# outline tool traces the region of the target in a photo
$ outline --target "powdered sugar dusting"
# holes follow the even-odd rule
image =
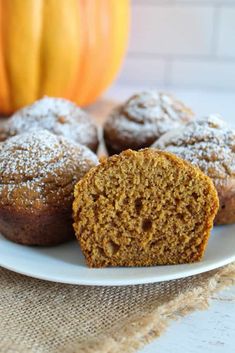
[[[153,91],[144,91],[132,96],[131,98],[112,112],[104,127],[108,134],[108,130],[115,131],[115,136],[122,136],[122,140],[127,139],[131,142],[137,139],[141,144],[150,139],[154,140],[160,137],[160,136],[173,128],[180,126],[191,119],[193,115],[192,111],[181,102],[174,99],[171,95],[164,93],[160,93]]]
[[[72,193],[74,184],[93,166],[97,165],[98,161],[96,155],[84,146],[76,144],[61,137],[56,136],[45,130],[34,131],[15,136],[0,144],[0,192],[1,198],[0,202],[5,202],[6,198],[10,204],[17,198],[17,202],[28,206],[39,202],[53,204],[64,199],[72,198]]]
[[[45,129],[55,134],[85,145],[90,147],[98,143],[97,136],[97,130],[95,125],[88,114],[73,103],[65,99],[45,97],[24,108],[15,113],[9,120],[5,127],[5,134],[7,139],[8,135],[13,136],[17,134],[22,133],[36,129]]]
[[[219,116],[211,115],[211,116],[189,122],[184,128],[173,130],[167,133],[154,143],[152,147],[164,150],[166,150],[175,154],[197,166],[209,176],[216,179],[223,179],[229,176],[235,176],[235,131],[231,130]]]
[[[177,124],[180,120],[185,121],[190,120],[192,113],[190,109],[185,107],[183,103],[179,102],[170,95],[165,93],[160,93],[153,91],[145,91],[131,97],[122,107],[122,113],[126,116],[128,120],[133,121],[140,123],[151,122],[161,122],[165,123],[166,121],[177,122]]]

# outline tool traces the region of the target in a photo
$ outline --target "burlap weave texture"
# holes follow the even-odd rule
[[[99,287],[66,285],[38,280],[23,276],[0,268],[0,353],[53,353],[57,352],[90,353],[104,353],[133,352],[162,333],[170,321],[197,309],[207,308],[209,297],[215,292],[224,287],[235,283],[235,263],[222,269],[184,279],[153,284],[122,287]]]

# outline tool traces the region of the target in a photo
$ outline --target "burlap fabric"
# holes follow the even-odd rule
[[[57,284],[34,279],[13,273],[0,267],[0,353],[124,353],[133,352],[160,335],[170,322],[194,310],[207,308],[210,297],[218,290],[235,283],[235,263],[221,269],[184,279],[155,284],[121,287],[91,287]],[[92,109],[101,120],[114,103],[102,103]]]
[[[57,284],[29,278],[0,268],[0,353],[53,353],[57,352],[72,353],[108,353],[133,352],[161,334],[170,322],[196,309],[203,309],[207,307],[209,298],[217,291],[224,287],[235,283],[235,263],[219,270],[188,278],[163,283],[121,287],[92,287]]]

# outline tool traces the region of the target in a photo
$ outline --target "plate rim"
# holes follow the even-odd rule
[[[13,266],[7,265],[0,260],[0,267],[1,267],[16,273],[40,280],[43,280],[48,282],[66,284],[76,285],[93,286],[100,286],[104,287],[109,286],[120,286],[137,285],[164,282],[179,279],[185,278],[197,275],[211,271],[220,268],[229,264],[235,261],[235,253],[234,255],[211,264],[210,263],[204,266],[196,266],[192,269],[190,265],[196,265],[202,263],[200,262],[189,264],[189,269],[183,271],[179,271],[173,274],[171,272],[169,275],[165,274],[160,277],[152,275],[147,277],[132,278],[116,279],[113,281],[111,276],[109,280],[105,279],[90,280],[87,280],[83,278],[78,278],[74,281],[70,276],[68,280],[59,278],[57,276],[43,275],[39,273],[35,273],[34,271],[26,271],[17,269]],[[152,266],[152,268],[162,267],[160,266]],[[167,265],[170,266],[182,266],[180,265]],[[98,269],[101,271],[103,269]],[[186,264],[182,264],[183,266]],[[90,269],[91,271],[94,269]]]
[[[91,282],[92,281],[82,279],[74,280],[62,280],[54,276],[52,277],[44,275],[36,274],[33,272],[28,272],[20,270],[17,270],[13,267],[7,265],[3,265],[0,261],[0,266],[12,272],[32,278],[49,282],[61,284],[65,284],[87,286],[99,286],[104,287],[113,286],[115,287],[133,285],[138,285],[154,283],[158,283],[180,279],[198,275],[218,269],[231,263],[235,261],[235,254],[234,258],[230,258],[219,262],[214,266],[213,264],[203,267],[199,269],[195,267],[193,270],[182,272],[176,272],[173,276],[172,274],[166,275],[162,275],[162,278],[153,276],[149,277],[141,277],[138,279],[115,279],[115,283],[110,280],[107,281],[99,279]]]

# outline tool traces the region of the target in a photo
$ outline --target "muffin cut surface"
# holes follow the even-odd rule
[[[74,216],[74,229],[89,267],[122,266],[145,266],[171,264],[188,263],[198,261],[202,258],[218,206],[218,197],[212,181],[199,170],[172,154],[151,149],[137,151],[128,150],[109,158],[90,171],[75,187],[75,198],[73,206]]]

